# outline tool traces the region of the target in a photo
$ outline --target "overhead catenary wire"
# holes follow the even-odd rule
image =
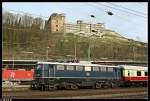
[[[103,11],[101,12],[104,13],[105,13],[105,10],[100,7],[98,7],[90,3],[87,3],[85,4],[95,9]],[[104,19],[106,19],[106,16],[105,18],[102,14],[100,17]],[[94,17],[97,19],[99,19],[99,16]],[[95,15],[97,14],[92,13]],[[107,20],[109,20],[108,18]]]
[[[139,24],[135,22],[124,17],[120,16],[119,15],[115,13],[115,14],[112,15],[115,16],[129,23],[133,23],[137,25]],[[94,5],[90,3],[91,4],[87,4],[90,6],[95,8],[96,9],[103,11],[107,13],[108,11],[103,9],[98,5]],[[107,18],[106,16],[105,19]],[[106,19],[109,20],[111,19]],[[120,26],[120,25],[119,24],[119,26]]]
[[[103,9],[97,5],[88,4],[88,5],[93,7],[99,10],[101,10],[107,13],[110,12]],[[122,17],[116,14],[113,14],[113,16],[115,16],[125,20],[129,22],[130,24],[131,22],[135,23],[135,22],[132,21]],[[136,24],[137,24],[138,23],[136,23]]]
[[[118,17],[118,18],[123,20],[128,23],[132,23],[136,25],[139,25],[140,27],[140,24],[136,22],[135,22],[132,20],[128,19],[125,17],[119,16],[117,12],[112,12],[114,11],[108,10],[113,13],[113,16],[111,17]],[[95,5],[90,3],[87,5],[94,7],[94,8],[99,10],[102,11],[106,12],[107,14],[107,11],[103,9],[98,5]],[[119,27],[121,25],[119,24],[115,25]],[[133,30],[135,27],[136,26],[132,26]],[[140,30],[142,33],[142,30],[141,29],[137,29]],[[107,16],[105,19],[108,18]],[[109,21],[111,20],[109,19],[108,19]],[[116,24],[116,23],[115,22],[115,24]]]
[[[94,8],[95,9],[99,10],[106,13],[108,12],[103,8],[102,8],[98,5],[93,5],[93,3],[86,3],[86,5],[87,5]],[[119,14],[117,14],[112,15],[118,17],[118,18],[123,20],[129,23],[132,23],[138,25],[138,23],[133,21],[134,20],[130,20],[124,17],[117,15]],[[108,17],[107,17],[104,18],[108,20],[111,21]],[[120,26],[120,24],[117,24],[117,26]],[[79,11],[79,12],[83,13],[81,12],[83,10]],[[97,19],[99,16],[96,16]],[[92,13],[95,15],[97,14]],[[83,11],[84,15],[85,13]],[[102,15],[101,17],[103,17]],[[133,25],[133,27],[134,27],[134,26]]]
[[[124,7],[123,6],[112,3],[109,2],[109,4],[114,5],[116,7],[122,8],[126,10],[133,11],[131,12],[139,13],[143,15],[146,15],[146,13],[141,12],[131,9]]]
[[[88,5],[93,7],[99,10],[101,10],[109,15],[118,17],[122,19],[121,17],[116,14],[112,13],[114,12],[108,11],[107,11],[96,5],[88,4]],[[123,19],[126,20],[128,19]],[[106,20],[106,17],[105,18]],[[109,19],[108,18],[108,20],[109,20]]]
[[[143,17],[141,18],[147,19],[147,17],[134,13],[132,13],[128,11],[121,9],[117,8],[107,5],[100,3],[95,3],[96,5],[100,5],[110,8],[120,11],[126,12],[126,13],[138,16],[139,17]]]

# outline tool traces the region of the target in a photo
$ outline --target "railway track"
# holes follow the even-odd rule
[[[36,98],[44,98],[61,99],[93,99],[110,98],[121,98],[119,99],[124,98],[144,98],[148,96],[148,88],[144,87],[140,88],[125,88],[109,89],[82,89],[74,91],[70,90],[64,90],[48,91],[33,91],[29,90],[24,92],[25,91],[4,91],[2,95],[4,98],[6,97],[18,99],[17,98],[25,99]]]
[[[147,97],[146,93],[147,94],[146,92],[140,92],[136,93],[127,93],[113,94],[97,95],[87,96],[82,96],[68,97],[58,97],[53,99],[103,99],[101,98],[106,99],[112,98],[110,99],[114,98],[117,99],[115,98],[119,99],[126,98],[124,99],[129,98],[146,98]]]

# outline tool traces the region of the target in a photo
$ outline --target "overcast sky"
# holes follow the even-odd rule
[[[111,3],[105,2],[77,2],[79,3],[71,2],[61,2],[57,3],[53,2],[33,2],[35,3],[29,2],[30,3],[26,2],[22,3],[23,2],[3,2],[2,4],[3,10],[6,10],[12,12],[16,11],[16,13],[26,12],[34,15],[31,16],[35,17],[40,16],[44,18],[42,19],[48,20],[49,16],[53,13],[56,12],[60,13],[64,13],[66,17],[66,20],[67,22],[76,23],[77,20],[82,20],[86,22],[99,23],[97,22],[104,23],[105,23],[105,28],[113,30],[119,33],[123,36],[129,38],[139,40],[144,42],[148,42],[148,20],[147,16],[148,12],[148,6],[147,2],[140,2],[142,3],[136,2],[129,2],[125,3],[125,2],[120,3],[116,3],[110,2]],[[114,15],[110,16],[105,12],[109,11],[113,12]],[[91,18],[90,16],[91,14],[95,15],[95,18]]]

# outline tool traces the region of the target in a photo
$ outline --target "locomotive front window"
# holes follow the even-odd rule
[[[35,72],[34,77],[41,77],[42,75],[42,64],[38,64],[36,67],[36,68]]]
[[[42,70],[42,65],[40,64],[38,64],[36,69],[38,70]]]

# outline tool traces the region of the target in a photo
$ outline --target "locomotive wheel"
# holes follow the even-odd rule
[[[55,85],[52,87],[49,86],[49,90],[57,90],[58,87]]]
[[[66,84],[65,89],[70,90],[71,89],[71,85],[67,85]]]
[[[54,85],[53,90],[57,90],[58,88],[58,86],[56,85]]]
[[[77,90],[78,88],[78,86],[74,84],[71,84],[70,87],[72,90]]]
[[[99,83],[96,83],[95,86],[96,89],[98,89],[102,87],[103,86]]]

